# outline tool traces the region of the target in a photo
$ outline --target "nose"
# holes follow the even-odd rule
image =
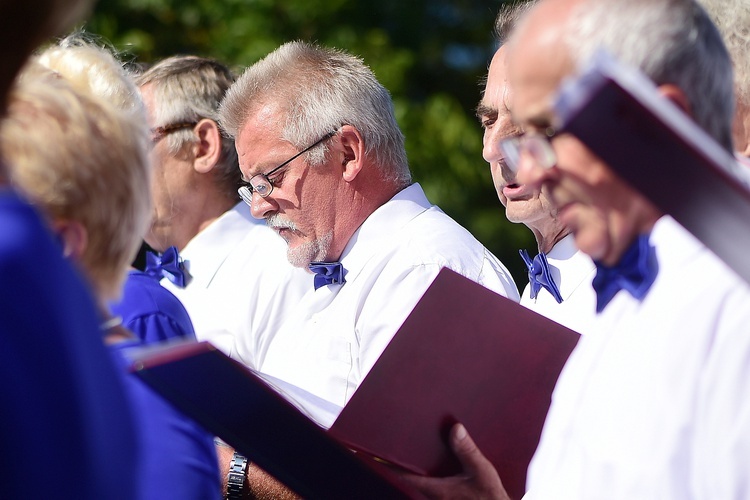
[[[483,141],[483,148],[482,152],[484,160],[490,164],[492,164],[498,161],[502,158],[502,153],[500,149],[500,140],[502,139],[497,132],[497,127],[493,127],[484,130]]]
[[[516,174],[516,177],[519,183],[527,185],[537,189],[541,188],[545,181],[553,175],[557,167],[548,168],[544,168],[536,161],[534,159],[532,155],[521,153],[519,160],[518,170]]]
[[[255,219],[264,219],[276,211],[277,211],[278,207],[271,196],[264,198],[254,191],[252,195],[252,202],[250,206],[251,214]]]
[[[503,140],[513,136],[512,131],[506,130],[499,127],[494,127],[491,129],[485,129],[483,140],[483,158],[489,163],[492,168],[493,178],[498,181],[495,176],[500,175],[505,185],[517,184],[516,174],[507,164],[504,153],[500,145]]]

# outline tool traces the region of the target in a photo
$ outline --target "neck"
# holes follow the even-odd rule
[[[162,252],[171,246],[175,246],[181,252],[193,238],[234,207],[237,201],[226,197],[210,200],[205,199],[201,202],[194,205],[200,207],[199,211],[193,211],[189,214],[183,212],[179,217],[179,224],[175,224],[176,218],[168,228],[152,228],[145,241],[156,251]]]
[[[545,233],[537,231],[532,228],[531,229],[536,239],[538,247],[538,252],[548,254],[554,246],[571,232],[569,228],[562,226],[556,226],[553,231],[549,231]]]
[[[337,199],[336,203],[341,209],[342,216],[336,218],[334,230],[334,239],[329,252],[329,261],[338,261],[351,238],[368,217],[392,198],[400,191],[408,186],[399,187],[389,183],[384,183],[382,179],[375,181],[367,181],[366,176],[360,175],[357,183],[345,191],[342,198]]]
[[[626,230],[630,233],[630,237],[620,239],[623,243],[617,246],[613,245],[611,252],[600,261],[603,265],[611,267],[617,265],[621,260],[627,250],[636,240],[640,235],[650,233],[656,223],[663,214],[653,205],[645,199],[638,197],[633,200],[632,211],[638,214],[633,216],[633,224]]]

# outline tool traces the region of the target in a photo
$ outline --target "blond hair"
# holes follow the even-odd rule
[[[138,104],[121,102],[115,105],[105,97],[94,94],[85,77],[76,84],[64,75],[44,68],[37,62],[32,62],[24,71],[10,97],[7,117],[0,125],[0,148],[9,167],[11,181],[53,221],[77,221],[87,229],[87,243],[80,264],[100,299],[112,299],[118,297],[127,270],[139,247],[141,237],[147,227],[150,210],[149,188],[148,131],[144,114]],[[102,51],[100,57],[111,57]]]

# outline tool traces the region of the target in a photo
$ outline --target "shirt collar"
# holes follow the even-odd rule
[[[374,211],[362,224],[352,236],[346,246],[339,260],[347,271],[349,279],[354,279],[364,267],[367,261],[381,249],[384,241],[391,239],[394,233],[401,229],[416,217],[432,207],[420,185],[415,183],[400,191],[387,202]]]
[[[249,227],[257,225],[265,225],[265,221],[253,218],[245,202],[239,202],[234,207],[223,214],[192,238],[180,253],[185,263],[185,267],[192,277],[192,286],[207,287],[223,263],[239,243],[249,236]]]
[[[577,288],[583,284],[588,285],[593,278],[596,268],[594,263],[589,256],[580,252],[575,243],[574,235],[571,233],[555,244],[551,250],[546,256],[554,279],[557,285],[563,300],[567,300]],[[565,274],[563,277],[560,271],[561,267],[565,269]]]

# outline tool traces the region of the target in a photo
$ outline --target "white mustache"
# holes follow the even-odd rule
[[[266,223],[270,228],[278,230],[283,229],[288,229],[294,231],[298,231],[295,223],[287,219],[285,219],[279,214],[273,214],[266,219]]]

